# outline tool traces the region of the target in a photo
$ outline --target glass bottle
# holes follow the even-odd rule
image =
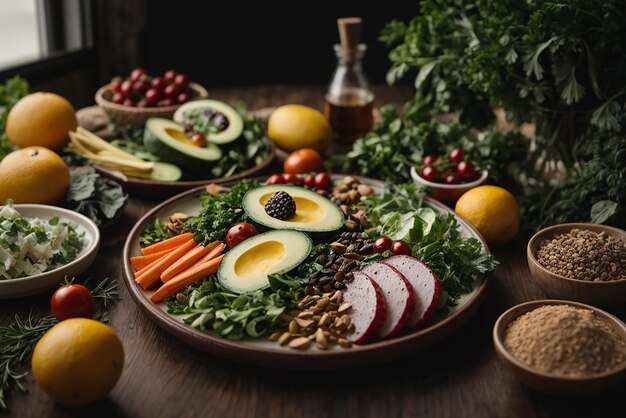
[[[369,83],[362,69],[361,62],[367,48],[366,44],[360,43],[354,48],[348,49],[338,43],[334,47],[337,59],[337,67],[331,79],[325,99],[325,113],[335,134],[335,139],[342,141],[353,141],[363,136],[370,131],[373,126],[373,113],[374,95],[369,87]]]

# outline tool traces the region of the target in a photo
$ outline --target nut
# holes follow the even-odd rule
[[[273,342],[278,341],[282,333],[280,332],[275,332],[269,335],[268,340]]]
[[[351,304],[346,302],[347,303],[343,303],[339,306],[338,311],[339,313],[343,313],[349,311],[352,307],[352,305]]]
[[[290,334],[296,334],[299,332],[300,328],[299,324],[297,323],[295,319],[289,323],[288,329]]]
[[[323,308],[324,308],[329,305],[330,301],[331,300],[327,297],[324,297],[320,299],[315,306],[316,309]]]
[[[362,196],[367,196],[373,193],[373,189],[370,186],[362,184],[357,185],[357,189],[358,193]]]
[[[298,337],[290,342],[289,345],[290,348],[303,350],[309,347],[310,343],[310,340],[306,337]]]
[[[338,342],[341,347],[344,348],[350,348],[351,346],[351,342],[348,340],[344,338],[338,338]]]
[[[322,350],[327,348],[328,346],[328,342],[327,338],[324,334],[323,330],[320,328],[318,328],[315,334],[315,338],[317,347]]]
[[[281,334],[278,340],[279,345],[285,345],[291,338],[291,336],[289,332],[285,332]]]
[[[305,319],[296,317],[293,321],[300,327],[303,328],[307,328],[315,322],[311,319]],[[291,322],[290,325],[291,327]]]
[[[334,242],[329,245],[332,252],[339,254],[343,254],[345,252],[346,248],[347,247],[343,244],[339,242]]]
[[[324,313],[321,317],[318,323],[318,327],[322,327],[327,326],[330,322],[330,317],[328,313]]]

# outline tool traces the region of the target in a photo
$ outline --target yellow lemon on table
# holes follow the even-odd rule
[[[15,145],[22,148],[30,146],[41,146],[58,151],[62,150],[69,140],[69,131],[74,131],[77,126],[75,111],[71,104],[64,98],[58,94],[45,92],[38,92],[27,95],[17,102],[8,114],[6,125],[6,131],[9,141]]]
[[[279,107],[273,111],[268,121],[268,135],[273,142],[280,148],[289,152],[304,148],[312,148],[318,151],[323,151],[330,143],[333,137],[333,133],[329,123],[325,116],[317,110],[307,106],[294,104]]]
[[[473,188],[462,195],[457,202],[455,208],[455,212],[467,219],[480,233],[489,244],[499,244],[511,240],[517,233],[519,228],[520,218],[520,209],[514,196],[510,192],[500,187],[487,185]]]
[[[7,199],[12,199],[14,203],[25,203],[54,204],[59,202],[64,196],[70,181],[69,169],[66,163],[54,151],[41,147],[28,147],[8,154],[0,163],[0,204],[4,204]]]
[[[39,385],[53,400],[62,405],[75,406],[87,405],[105,397],[115,385],[121,374],[124,363],[124,355],[121,342],[113,330],[108,326],[95,320],[83,318],[73,318],[62,321],[50,329],[40,340],[35,347],[32,358],[32,369],[35,380]]]

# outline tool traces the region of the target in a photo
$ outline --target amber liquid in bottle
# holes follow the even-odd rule
[[[364,136],[373,128],[373,113],[374,97],[372,93],[366,90],[355,88],[346,88],[336,100],[330,100],[328,93],[325,97],[325,114],[329,121],[337,140],[342,141],[354,141]]]

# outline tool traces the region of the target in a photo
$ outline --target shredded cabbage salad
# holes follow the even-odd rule
[[[48,220],[43,220],[36,218],[30,219],[22,216],[10,203],[6,205],[0,205],[0,280],[13,279],[30,276],[54,269],[75,260],[78,254],[84,246],[84,232],[78,233],[74,224],[60,221],[58,217],[53,217]]]

